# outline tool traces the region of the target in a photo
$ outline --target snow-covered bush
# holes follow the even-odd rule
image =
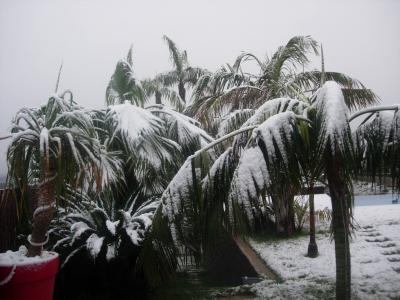
[[[119,205],[118,201],[111,200],[103,195],[94,201],[89,200],[88,196],[79,194],[75,194],[76,197],[82,197],[81,201],[73,203],[69,202],[66,208],[58,208],[59,217],[52,223],[51,236],[54,242],[53,249],[65,255],[65,265],[70,258],[82,249],[86,249],[89,256],[94,260],[101,257],[107,261],[113,260],[125,249],[130,249],[141,246],[147,232],[151,227],[154,214],[159,205],[159,200],[152,198],[140,204],[137,199],[133,199],[124,205]]]

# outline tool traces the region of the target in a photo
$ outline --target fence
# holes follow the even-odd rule
[[[17,219],[16,210],[16,204],[15,200],[12,196],[10,190],[4,189],[0,189],[0,253],[10,249],[14,249],[16,245],[16,223]]]

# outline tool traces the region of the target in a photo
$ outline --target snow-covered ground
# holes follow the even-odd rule
[[[400,299],[400,204],[367,206],[355,206],[354,215],[357,226],[351,244],[352,268],[352,290],[354,299]],[[331,238],[327,225],[320,224],[317,229],[326,231],[317,234],[317,242],[320,254],[317,258],[312,259],[305,256],[308,244],[308,236],[287,240],[259,242],[254,240],[249,241],[252,246],[268,264],[272,268],[282,277],[284,283],[279,284],[269,281],[264,281],[250,287],[251,291],[263,298],[286,299],[325,299],[334,297],[335,275],[334,243]],[[319,199],[318,206],[324,207],[326,199]]]

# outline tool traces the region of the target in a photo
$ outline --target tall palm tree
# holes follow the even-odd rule
[[[190,66],[188,59],[186,50],[181,51],[171,39],[164,34],[163,40],[167,43],[170,54],[171,60],[174,70],[159,75],[159,79],[160,79],[164,86],[168,87],[177,86],[179,95],[181,99],[184,103],[187,103],[186,95],[187,93],[187,88],[194,87],[198,80],[206,71],[202,68]]]
[[[190,115],[194,115],[211,132],[215,134],[220,131],[227,133],[240,127],[253,112],[269,100],[279,97],[298,98],[305,103],[310,103],[312,94],[323,84],[324,80],[333,80],[341,86],[345,101],[349,108],[354,109],[375,103],[379,99],[373,92],[365,88],[359,81],[341,73],[333,72],[325,72],[324,67],[320,70],[304,71],[304,67],[310,62],[308,57],[310,53],[318,54],[318,43],[309,36],[296,36],[289,40],[287,44],[278,48],[272,57],[263,62],[251,53],[244,53],[238,56],[232,66],[228,65],[212,74],[205,74],[199,80],[194,90],[192,103],[185,111]],[[288,220],[294,218],[293,212],[289,217],[291,205],[296,189],[286,187],[280,191],[276,190],[277,194],[272,197],[276,211],[285,213],[282,226],[277,226],[277,231],[284,235],[290,235],[294,230],[294,221]],[[315,223],[313,217],[313,194],[310,193],[310,236],[309,257],[317,257],[318,250],[315,241]],[[259,74],[249,74],[243,70],[242,64],[249,60],[255,61],[259,67]],[[311,185],[307,188],[311,191],[317,179],[313,174],[303,174],[309,175],[308,180]],[[277,197],[287,199],[287,203],[274,201]],[[291,189],[292,195],[287,194]]]
[[[265,204],[264,200],[270,189],[284,176],[291,178],[293,183],[303,184],[304,174],[309,173],[318,178],[325,178],[329,188],[332,201],[333,215],[333,233],[335,244],[336,268],[336,299],[350,299],[351,276],[349,238],[351,227],[352,202],[353,196],[351,180],[361,169],[368,173],[371,168],[365,170],[365,160],[378,139],[370,139],[368,148],[364,138],[374,127],[359,132],[358,139],[359,151],[355,145],[349,122],[355,116],[349,117],[349,109],[341,88],[336,82],[328,81],[317,91],[310,104],[306,104],[304,112],[300,115],[289,110],[277,113],[269,117],[264,113],[273,106],[267,102],[255,112],[252,118],[255,125],[243,124],[241,128],[223,137],[189,157],[167,188],[162,197],[164,214],[171,224],[171,233],[177,243],[181,243],[192,248],[194,239],[192,222],[203,224],[197,236],[198,249],[205,246],[206,240],[214,236],[206,230],[212,228],[214,232],[228,231],[239,232],[244,226],[253,224],[255,217]],[[382,131],[372,131],[379,136],[388,135],[389,139],[384,154],[386,168],[378,170],[383,174],[391,173],[399,190],[398,170],[399,158],[394,151],[400,143],[398,132],[399,125],[398,118]],[[204,167],[203,153],[210,149],[236,135],[233,147],[226,150],[214,163],[211,167]],[[304,163],[304,156],[308,154],[303,152],[305,145],[314,147],[316,165]],[[375,112],[386,108],[377,108],[364,109],[361,114]],[[283,106],[287,99],[275,99]],[[310,145],[310,138],[316,142]]]
[[[120,161],[113,153],[109,152],[99,143],[96,131],[89,115],[80,107],[64,100],[63,96],[52,96],[46,104],[37,109],[21,109],[14,118],[11,132],[12,140],[7,153],[9,172],[9,185],[20,189],[23,195],[27,193],[28,187],[35,186],[37,195],[37,207],[33,214],[33,225],[32,234],[28,237],[29,245],[28,257],[40,254],[42,250],[42,246],[48,238],[47,231],[55,210],[55,197],[66,183],[76,187],[85,185],[100,188],[108,182],[115,180],[115,175],[120,165]]]

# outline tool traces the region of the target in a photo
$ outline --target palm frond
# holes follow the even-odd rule
[[[166,43],[167,43],[170,54],[171,60],[175,68],[176,68],[177,76],[179,78],[182,76],[184,67],[185,67],[184,64],[187,60],[187,58],[186,54],[180,52],[176,45],[170,38],[165,35],[164,34],[163,38]]]

